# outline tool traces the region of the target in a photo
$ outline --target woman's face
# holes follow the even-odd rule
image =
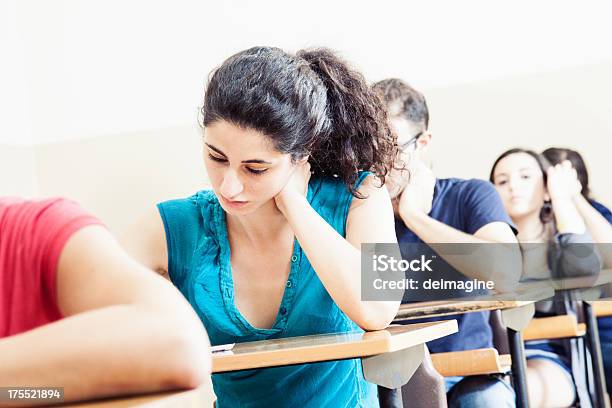
[[[508,156],[499,161],[495,168],[493,178],[494,184],[502,199],[506,210],[512,219],[516,219],[532,213],[539,213],[544,202],[547,198],[547,194],[544,183],[543,174],[539,165],[535,158],[526,153],[516,153]]]
[[[275,197],[287,183],[295,167],[291,160],[290,155],[278,152],[273,146],[270,138],[262,133],[251,129],[244,129],[225,121],[218,121],[204,128],[204,162],[214,192],[224,210],[229,214],[244,215],[253,212]]]

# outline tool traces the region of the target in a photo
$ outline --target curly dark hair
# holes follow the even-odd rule
[[[383,183],[397,153],[396,137],[388,125],[386,107],[383,102],[368,85],[363,76],[327,48],[301,50],[294,55],[273,47],[253,47],[231,56],[213,72],[208,83],[201,112],[204,127],[222,119],[243,128],[254,129],[270,137],[278,152],[289,154],[294,162],[308,155],[314,176],[325,177],[339,177],[354,197],[362,198],[354,187],[359,171],[372,171]]]
[[[383,99],[388,106],[395,104],[399,104],[399,110],[397,115],[411,122],[424,124],[426,130],[429,125],[429,113],[427,103],[423,94],[415,89],[403,80],[396,78],[388,78],[380,81],[374,84],[373,88]]]

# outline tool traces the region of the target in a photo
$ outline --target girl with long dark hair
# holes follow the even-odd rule
[[[303,50],[294,55],[272,47],[253,47],[229,57],[210,77],[201,111],[204,131],[204,162],[213,189],[199,192],[190,197],[160,203],[140,230],[134,252],[145,264],[167,275],[191,303],[206,326],[212,345],[324,333],[383,329],[393,320],[400,301],[368,302],[360,300],[360,244],[370,242],[396,242],[392,204],[382,184],[396,154],[395,136],[387,124],[386,109],[361,75],[327,49]],[[324,406],[377,407],[376,388],[364,380],[359,359],[252,370],[213,376],[218,407],[251,406]]]
[[[592,237],[588,234],[583,220],[572,199],[575,194],[580,194],[581,187],[575,170],[568,161],[551,166],[544,157],[530,150],[515,148],[502,153],[493,164],[490,174],[490,180],[496,187],[507,211],[518,229],[517,237],[523,252],[523,279],[544,279],[596,275],[601,267],[601,259],[592,244]],[[575,387],[566,342],[545,340],[526,345],[529,393],[531,405],[563,407],[572,405],[576,397]],[[555,314],[553,302],[547,301],[536,304],[536,316],[540,317]],[[585,257],[584,250],[589,246],[592,250]]]

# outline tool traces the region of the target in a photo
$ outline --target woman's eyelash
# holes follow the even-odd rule
[[[247,170],[251,173],[255,175],[259,175],[267,171],[269,169],[264,169],[258,170],[250,168],[247,167]]]
[[[208,156],[208,157],[214,161],[219,162],[224,162],[228,161],[226,159],[215,156],[209,153]]]
[[[259,175],[262,174],[268,170],[269,169],[254,169],[247,167],[247,170],[251,173],[255,175]],[[209,153],[208,156],[211,160],[222,163],[227,162],[227,160],[226,159],[215,156]]]

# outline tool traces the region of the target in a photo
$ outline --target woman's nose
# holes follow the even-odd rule
[[[517,179],[515,178],[510,178],[508,181],[508,187],[511,192],[515,190],[516,190],[517,186],[518,188]]]
[[[231,199],[235,197],[242,192],[244,187],[238,176],[234,170],[230,169],[225,172],[222,183],[220,187],[220,193],[226,198]]]

